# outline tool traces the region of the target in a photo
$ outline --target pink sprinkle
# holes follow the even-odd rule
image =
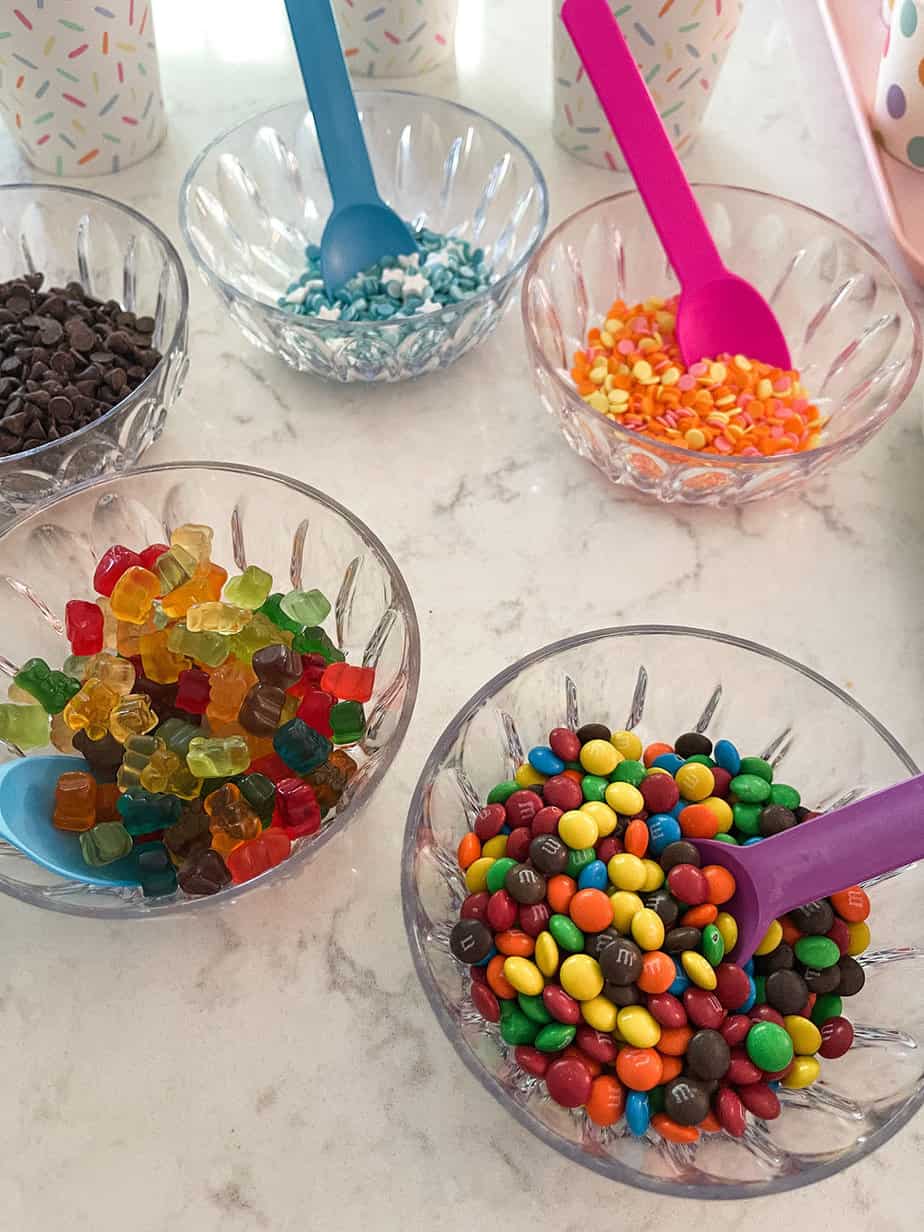
[[[756,447],[749,445],[740,451],[740,456],[760,456],[760,452]]]
[[[689,371],[695,377],[706,375],[709,370],[708,364],[703,361],[699,361],[691,365]]]
[[[567,121],[569,127],[574,127],[573,115],[569,104],[565,104],[564,110]]]
[[[435,39],[440,45],[444,46],[446,45],[446,41],[445,37],[441,34],[436,34]]]
[[[773,383],[773,388],[776,393],[784,393],[788,392],[791,386],[789,378],[782,377],[776,379]]]
[[[665,418],[671,428],[676,428],[678,422],[676,414],[674,411],[671,411],[666,414]]]
[[[67,54],[69,59],[74,59],[86,52],[89,44],[85,43],[79,46]]]
[[[784,435],[784,431],[781,425],[775,425],[770,430],[770,436],[774,439],[781,439]]]
[[[138,122],[136,118],[128,116],[122,116],[122,122],[129,125],[133,126],[137,126]]]
[[[781,409],[783,404],[779,398],[769,398],[766,405],[772,414],[776,414]]]
[[[793,434],[788,434],[782,438],[793,450],[797,449],[800,443],[799,439]]]
[[[655,365],[653,370],[657,373],[665,371],[670,365],[670,361],[666,358],[661,361]]]
[[[117,73],[120,84],[124,84],[124,71],[123,66],[120,60],[117,64]]]
[[[625,339],[620,340],[617,346],[617,350],[624,355],[630,355],[634,350],[633,344],[630,339]]]
[[[82,100],[70,94],[62,92],[61,97],[79,107],[85,107],[86,103]]]
[[[792,404],[792,410],[800,415],[807,410],[809,406],[809,401],[805,398],[796,398]]]
[[[754,395],[748,392],[741,392],[736,399],[736,404],[742,408],[748,405],[748,403],[754,400]]]
[[[753,420],[749,413],[745,411],[738,417],[744,426],[752,426],[754,421]]]
[[[39,139],[36,144],[40,146],[46,143],[50,138],[50,134],[47,133]]]
[[[720,435],[715,438],[713,443],[719,452],[725,454],[729,453],[733,451],[733,447],[730,441],[723,435]]]
[[[685,392],[694,389],[696,384],[695,378],[690,373],[683,373],[677,381],[677,388]]]
[[[13,13],[22,24],[29,30],[33,30],[33,23],[18,9],[14,9]]]
[[[650,326],[647,318],[640,316],[631,321],[631,327],[634,333],[638,335],[647,334],[650,330]]]
[[[398,37],[391,33],[385,30],[384,34],[387,40],[388,40],[395,45],[399,45],[401,41]]]

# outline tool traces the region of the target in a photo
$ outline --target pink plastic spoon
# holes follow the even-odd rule
[[[566,0],[560,13],[614,133],[681,286],[676,335],[686,364],[723,353],[740,354],[785,369],[791,368],[789,351],[782,331],[769,305],[752,285],[725,267],[705,222],[644,81],[607,0]]]
[[[751,846],[737,846],[712,840],[692,840],[704,863],[722,865],[735,876],[737,892],[723,909],[733,915],[738,925],[738,940],[728,959],[740,963],[751,957],[773,921],[790,910],[924,858],[924,774],[903,782],[773,836]]]

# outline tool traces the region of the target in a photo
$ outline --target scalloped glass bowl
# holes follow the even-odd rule
[[[384,200],[408,221],[463,238],[484,249],[497,278],[490,287],[461,303],[438,312],[387,322],[335,322],[295,315],[278,307],[277,301],[304,270],[306,244],[319,242],[332,203],[310,112],[303,101],[272,108],[219,135],[192,163],[180,192],[180,224],[200,272],[251,343],[279,356],[294,368],[337,381],[397,381],[449,366],[489,335],[498,324],[527,261],[544,232],[549,208],[544,176],[528,150],[510,133],[481,114],[447,100],[399,91],[358,90],[357,103],[379,190]]]
[[[712,456],[659,444],[610,420],[590,408],[575,390],[570,374],[574,352],[584,345],[588,329],[601,324],[616,297],[631,302],[673,294],[679,288],[638,194],[633,191],[606,198],[574,214],[551,232],[531,259],[523,284],[522,311],[533,377],[544,407],[558,418],[566,442],[613,481],[663,501],[728,506],[778,494],[809,479],[858,451],[905,401],[919,372],[922,353],[921,331],[916,312],[881,257],[849,229],[803,205],[761,192],[723,185],[693,185],[717,245],[730,267],[753,283],[769,300],[784,330],[794,362],[812,398],[831,420],[818,448],[804,453],[754,458]]]
[[[0,186],[0,266],[4,280],[39,270],[46,275],[44,287],[78,281],[96,298],[118,300],[126,309],[155,317],[154,344],[164,356],[144,382],[100,419],[59,440],[0,460],[0,528],[31,506],[99,474],[129,469],[161,434],[169,410],[181,392],[188,365],[187,334],[188,286],[184,269],[175,247],[159,228],[135,210],[97,193],[54,185],[14,184]]]
[[[868,977],[864,990],[845,1004],[857,1031],[857,1045],[841,1060],[822,1062],[821,1081],[803,1091],[780,1091],[785,1110],[775,1122],[751,1121],[743,1140],[722,1134],[704,1136],[693,1146],[667,1144],[651,1132],[642,1140],[629,1136],[623,1124],[606,1131],[592,1125],[581,1110],[571,1112],[550,1101],[542,1085],[519,1069],[495,1027],[478,1016],[468,995],[468,976],[448,951],[448,937],[465,892],[455,852],[491,786],[509,777],[526,752],[556,725],[598,721],[636,729],[647,741],[694,729],[732,739],[740,748],[769,757],[812,807],[829,808],[918,772],[913,760],[883,726],[841,690],[813,671],[766,648],[725,635],[675,627],[639,626],[590,632],[545,647],[501,672],[467,702],[439,738],[423,770],[409,810],[402,859],[402,904],[414,963],[433,1011],[457,1053],[482,1085],[526,1128],[571,1160],[611,1178],[668,1196],[711,1198],[762,1196],[812,1183],[853,1163],[884,1143],[924,1103],[924,994],[918,904],[924,891],[924,865],[915,865],[870,886],[872,947],[861,959]]]
[[[138,549],[150,543],[168,541],[171,529],[188,521],[210,524],[215,530],[214,559],[232,572],[254,563],[272,572],[277,587],[318,586],[335,604],[325,625],[352,662],[376,667],[375,690],[366,706],[367,730],[361,745],[347,748],[360,764],[332,820],[314,836],[297,841],[288,860],[255,880],[206,898],[175,897],[145,900],[138,888],[101,888],[63,881],[0,842],[0,891],[38,906],[78,915],[126,918],[189,912],[236,901],[241,895],[295,875],[358,816],[387,771],[405,735],[416,698],[419,672],[419,632],[413,604],[402,574],[381,542],[359,519],[324,494],[293,479],[243,466],[195,462],[151,467],[89,483],[23,517],[0,536],[0,680],[8,682],[12,667],[35,654],[57,667],[70,651],[61,627],[65,603],[71,597],[91,597],[90,582],[96,559],[114,542]],[[0,742],[0,762],[13,753]]]

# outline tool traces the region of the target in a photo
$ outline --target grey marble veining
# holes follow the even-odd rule
[[[772,1203],[680,1204],[609,1184],[564,1162],[521,1130],[469,1077],[434,1022],[412,972],[399,911],[398,860],[405,811],[418,770],[443,725],[478,684],[525,651],[576,630],[638,620],[706,625],[765,642],[808,663],[857,695],[921,759],[924,755],[924,515],[921,386],[866,451],[797,497],[736,511],[658,508],[613,487],[567,449],[530,388],[516,309],[487,343],[443,376],[386,388],[328,386],[295,373],[247,345],[191,270],[191,370],[185,393],[151,459],[222,458],[283,470],[324,488],[368,521],[395,555],[415,596],[424,646],[418,707],[403,750],[368,813],[295,882],[242,901],[231,913],[117,926],[45,914],[0,898],[5,957],[0,973],[4,1228],[14,1232],[161,1232],[172,1227],[211,1232],[425,1228],[445,1232],[480,1226],[581,1232],[588,1217],[637,1229],[694,1221],[722,1232],[769,1232],[786,1219],[819,1232],[917,1227],[924,1128],[920,1116],[880,1152],[841,1177]],[[748,184],[802,200],[840,219],[897,261],[869,181],[814,7],[808,0],[751,0],[690,167],[694,177]],[[300,91],[281,7],[214,0],[157,0],[157,20],[170,127],[165,145],[151,160],[92,186],[138,206],[179,241],[175,203],[183,170],[216,129]],[[536,153],[550,181],[553,221],[628,181],[572,162],[550,139],[549,5],[542,0],[465,0],[460,66],[397,85],[451,96],[501,118]],[[3,138],[0,165],[4,180],[31,175]],[[790,603],[771,596],[768,579],[788,579]]]

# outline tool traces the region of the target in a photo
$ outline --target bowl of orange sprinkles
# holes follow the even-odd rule
[[[841,224],[801,204],[749,189],[718,185],[692,186],[726,264],[756,286],[769,301],[786,335],[794,367],[785,371],[742,354],[717,354],[686,366],[674,333],[679,288],[637,191],[605,198],[570,216],[547,236],[532,258],[522,286],[522,313],[534,380],[544,407],[557,418],[566,441],[614,482],[664,501],[733,505],[778,494],[802,483],[859,450],[905,401],[917,377],[923,356],[920,323],[900,284],[879,254]]]

